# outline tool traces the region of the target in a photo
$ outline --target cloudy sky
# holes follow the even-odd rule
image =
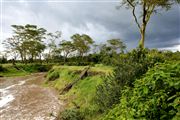
[[[120,0],[73,0],[69,1],[55,0],[1,0],[1,32],[0,51],[3,51],[2,41],[8,37],[12,35],[11,25],[18,24],[16,25],[34,24],[44,28],[48,30],[49,32],[62,31],[62,39],[69,40],[71,35],[78,33],[82,34],[83,33],[90,35],[96,42],[101,43],[109,39],[114,38],[119,38],[123,40],[126,44],[129,49],[136,48],[138,44],[138,40],[141,38],[139,34],[130,10],[124,8],[116,9],[116,6],[118,6]],[[172,50],[180,50],[180,6],[176,5],[169,11],[163,11],[159,14],[153,15],[148,25],[145,46],[151,48],[167,49]]]

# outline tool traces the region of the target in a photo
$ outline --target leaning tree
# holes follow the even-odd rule
[[[122,0],[121,3],[121,5],[127,7],[125,8],[130,9],[132,10],[132,14],[134,18],[136,24],[137,24],[141,37],[140,41],[139,42],[139,46],[140,48],[144,48],[145,37],[146,29],[148,23],[152,15],[152,14],[157,13],[163,10],[163,9],[168,10],[172,7],[173,4],[180,3],[180,0]],[[139,14],[140,16],[140,17],[138,16]]]

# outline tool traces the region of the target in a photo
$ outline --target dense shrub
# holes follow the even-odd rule
[[[119,103],[119,99],[121,95],[120,92],[124,87],[125,85],[130,86],[134,85],[132,84],[137,77],[143,74],[144,73],[140,72],[141,70],[141,66],[138,64],[126,64],[122,65],[119,65],[115,71],[113,75],[109,75],[108,78],[107,76],[101,85],[97,86],[96,98],[95,98],[97,103],[101,109],[102,110],[107,110],[109,108],[113,107],[113,105]]]
[[[112,120],[131,119],[138,119],[157,120],[180,119],[180,103],[179,105],[180,99],[180,62],[168,62],[170,63],[166,63],[158,64],[153,68],[148,71],[144,77],[144,78],[136,80],[134,83],[134,88],[127,87],[127,88],[122,91],[122,95],[120,100],[120,104],[119,104],[112,110],[109,113],[104,119],[105,120],[114,119]]]
[[[67,109],[60,114],[61,117],[60,120],[83,120],[84,119],[84,115],[81,113],[79,109],[73,108],[71,109]]]
[[[27,72],[46,72],[51,69],[52,65],[48,65],[38,64],[29,64],[25,65],[17,65],[17,67],[22,69]]]
[[[168,51],[164,51],[164,53],[165,59],[169,60],[173,60],[176,61],[180,60],[180,52],[179,51],[175,52]]]
[[[66,62],[65,65],[72,66],[88,66],[89,65],[94,66],[94,63],[92,62]]]
[[[121,92],[124,88],[124,86],[126,86],[133,87],[133,83],[135,80],[135,79],[139,78],[144,74],[145,74],[150,67],[153,67],[156,62],[164,62],[163,57],[156,51],[150,51],[146,49],[137,49],[127,54],[122,54],[113,75],[109,75],[108,78],[107,76],[101,85],[97,86],[97,91],[95,99],[97,103],[103,112],[109,108],[112,108],[115,104],[119,103],[120,95],[121,97]]]
[[[0,72],[3,72],[7,70],[8,69],[4,68],[1,64],[0,67]]]
[[[59,72],[57,70],[51,69],[48,73],[47,79],[49,80],[47,81],[51,81],[55,80],[60,77]]]
[[[0,57],[0,63],[5,64],[3,63],[7,63],[7,58],[3,56],[4,57]]]

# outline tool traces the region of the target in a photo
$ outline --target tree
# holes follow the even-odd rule
[[[180,0],[122,0],[121,4],[127,7],[125,8],[130,8],[132,11],[133,16],[136,24],[137,24],[141,37],[140,41],[139,42],[139,46],[140,48],[144,48],[145,36],[146,31],[146,27],[150,19],[152,14],[157,12],[163,9],[169,10],[172,6],[172,5],[176,3],[180,3]],[[140,16],[141,16],[139,20],[136,12],[136,9],[139,8],[140,6]]]
[[[41,54],[44,50],[46,47],[44,44],[38,41],[32,40],[34,41],[25,41],[22,43],[22,47],[23,45],[26,49],[28,56],[29,54],[29,59],[30,59],[32,63],[35,58],[36,60],[36,57],[40,57],[38,58],[41,59]]]
[[[75,48],[81,58],[83,57],[85,53],[87,53],[90,49],[90,44],[91,46],[94,42],[91,37],[85,34],[79,35],[81,34],[76,34],[71,37],[71,38],[73,41],[74,48]]]
[[[48,38],[49,42],[47,46],[48,46],[48,52],[47,59],[52,59],[55,55],[57,52],[57,48],[56,41],[59,40],[60,36],[61,38],[61,32],[59,31],[54,32],[56,33],[49,33],[47,34],[49,38],[49,40]]]
[[[114,53],[123,53],[124,51],[125,48],[126,50],[126,45],[119,39],[110,39],[112,40],[107,40],[107,41],[109,44],[109,46]]]
[[[24,50],[22,46],[21,47],[22,41],[19,37],[18,37],[14,35],[10,38],[8,38],[4,41],[3,45],[4,44],[6,48],[6,53],[11,53],[15,52],[20,54],[21,60],[24,61]]]
[[[46,30],[43,28],[39,28],[35,25],[30,25],[28,24],[24,26],[20,25],[12,25],[14,34],[11,38],[9,38],[4,41],[7,48],[11,51],[16,51],[20,54],[22,61],[26,63],[27,56],[28,57],[32,59],[32,60],[38,56],[45,48],[45,46],[42,40],[45,39]]]
[[[75,50],[74,47],[74,46],[71,41],[67,41],[63,40],[59,45],[60,47],[60,51],[62,51],[64,56],[64,63],[65,63],[67,58],[69,54],[73,52]]]
[[[113,65],[118,62],[119,55],[120,53],[124,53],[124,51],[126,47],[126,45],[119,39],[111,39],[106,41],[108,42],[99,46],[100,48],[100,56],[102,63],[110,65],[110,64]]]

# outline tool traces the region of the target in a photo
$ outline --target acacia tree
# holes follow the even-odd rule
[[[119,57],[118,53],[119,55],[119,53],[123,53],[126,48],[126,45],[119,39],[109,39],[111,40],[107,40],[107,43],[100,45],[100,53],[101,59],[104,64],[114,64],[117,60]]]
[[[146,27],[150,19],[152,14],[155,13],[156,13],[162,10],[163,9],[169,10],[172,6],[172,5],[176,3],[180,3],[180,0],[122,0],[121,4],[125,6],[127,8],[132,10],[132,13],[136,24],[137,24],[141,37],[140,41],[139,42],[139,46],[140,48],[144,48],[145,36],[146,31]],[[140,12],[139,10],[140,15],[140,19],[137,15],[136,8],[137,10],[140,6]]]
[[[67,41],[63,40],[59,45],[60,47],[60,51],[62,51],[64,56],[64,62],[65,64],[66,60],[70,53],[71,53],[75,50],[74,46],[71,41]]]
[[[12,37],[5,40],[4,42],[7,48],[12,51],[16,51],[20,54],[22,61],[26,63],[27,56],[28,57],[32,59],[32,60],[38,56],[45,48],[45,46],[42,40],[45,39],[44,35],[46,34],[46,30],[43,28],[39,28],[35,25],[30,25],[28,24],[24,26],[20,25],[12,25],[13,29],[13,33],[14,32]]]
[[[20,38],[16,36],[13,35],[11,38],[7,38],[3,43],[4,44],[6,49],[6,53],[10,54],[16,52],[14,53],[18,53],[20,56],[22,61],[24,61],[24,51],[22,45],[21,47],[22,41],[21,39],[20,41]]]
[[[57,48],[56,41],[59,40],[60,36],[61,38],[61,32],[59,31],[54,32],[56,33],[49,33],[47,34],[49,43],[48,43],[47,47],[48,45],[48,51],[47,58],[48,60],[53,58],[54,57],[56,52],[57,52]]]
[[[94,42],[91,37],[85,34],[79,35],[81,34],[76,34],[71,37],[71,38],[73,41],[74,48],[75,48],[81,58],[83,57],[85,53],[87,53],[90,49],[90,44],[91,46]]]
[[[110,49],[111,47],[112,52],[117,53],[123,53],[126,48],[126,45],[119,39],[111,39],[106,41],[108,42]]]

